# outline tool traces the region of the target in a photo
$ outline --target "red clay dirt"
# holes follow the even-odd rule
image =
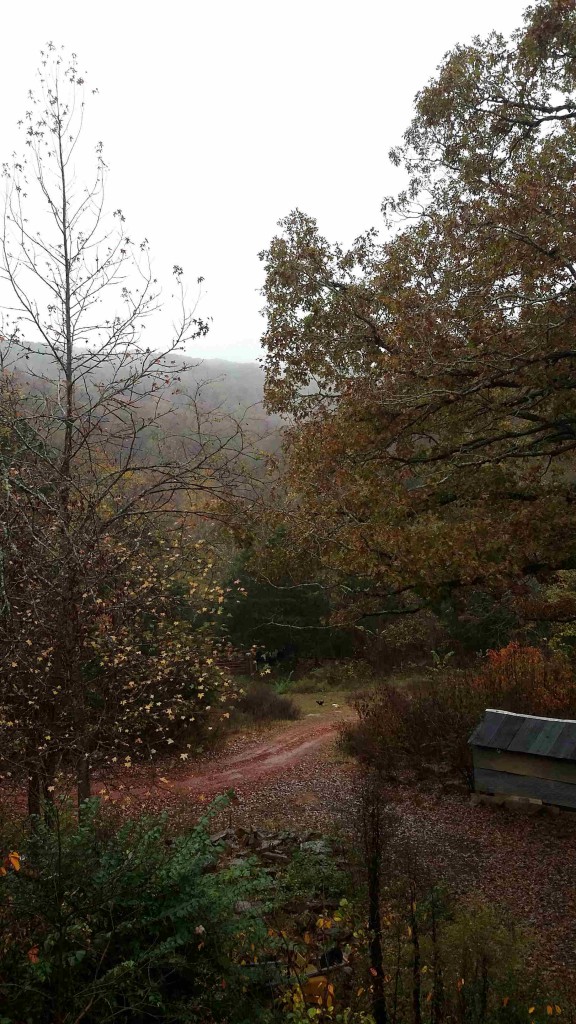
[[[344,715],[329,711],[320,715],[310,715],[300,721],[283,726],[281,732],[275,732],[259,741],[230,754],[223,753],[217,760],[205,763],[195,771],[177,766],[176,770],[165,769],[165,774],[158,773],[147,779],[145,785],[131,783],[127,778],[122,779],[121,791],[134,795],[150,795],[152,790],[165,791],[168,786],[172,793],[199,795],[209,798],[231,789],[239,793],[249,790],[293,767],[334,738]],[[95,785],[96,793],[105,792],[111,797],[120,796],[116,779],[110,787],[102,783]]]
[[[241,790],[297,764],[305,757],[333,738],[338,723],[333,720],[320,721],[308,719],[285,728],[282,732],[256,745],[215,764],[213,769],[198,775],[192,774],[174,782],[174,790],[198,793],[210,796],[228,789]]]

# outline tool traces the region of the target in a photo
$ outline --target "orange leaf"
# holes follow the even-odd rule
[[[34,946],[28,951],[27,956],[31,963],[37,963],[39,960],[38,952],[39,953],[39,946]]]
[[[510,997],[509,996],[505,996],[502,1001],[502,1005],[505,1006],[507,1006],[509,1002]]]
[[[553,1006],[549,1005],[547,1005],[547,1013],[548,1015],[552,1015],[553,1013]]]
[[[20,871],[20,859],[21,861],[20,855],[17,851],[13,851],[8,854],[8,861],[15,871]]]
[[[371,967],[370,968],[370,974],[371,972],[372,976],[377,977],[377,971],[375,968]]]

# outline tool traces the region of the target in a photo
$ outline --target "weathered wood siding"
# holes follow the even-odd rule
[[[576,786],[576,764],[570,762],[557,760],[509,751],[500,751],[484,748],[474,748],[473,753],[473,761],[475,770],[483,768],[513,774],[567,783]]]
[[[511,795],[539,799],[546,803],[576,809],[576,785],[555,779],[521,775],[509,772],[480,767],[476,767],[474,774],[476,791],[485,793]]]
[[[483,717],[468,740],[473,754],[475,790],[482,793],[534,798],[549,804],[576,809],[576,720],[546,718],[487,708]]]

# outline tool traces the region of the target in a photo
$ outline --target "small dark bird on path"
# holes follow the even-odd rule
[[[325,702],[323,701],[325,700],[316,700],[316,702],[319,706],[323,706]]]

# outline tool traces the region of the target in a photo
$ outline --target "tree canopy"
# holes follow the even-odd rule
[[[364,578],[363,595],[347,602],[363,620],[386,611],[411,611],[430,601],[474,588],[500,595],[514,587],[519,601],[530,598],[546,575],[575,565],[576,535],[574,524],[576,423],[575,385],[576,243],[573,179],[576,150],[576,8],[572,0],[547,0],[528,9],[523,26],[509,40],[495,33],[454,49],[416,99],[415,117],[391,158],[406,169],[409,185],[400,196],[384,201],[385,237],[370,229],[347,250],[323,237],[314,219],[298,210],[281,222],[281,232],[262,255],[265,265],[267,399],[272,409],[295,417],[286,450],[293,504],[286,516],[296,544],[314,553],[314,572],[342,575],[352,570]]]

